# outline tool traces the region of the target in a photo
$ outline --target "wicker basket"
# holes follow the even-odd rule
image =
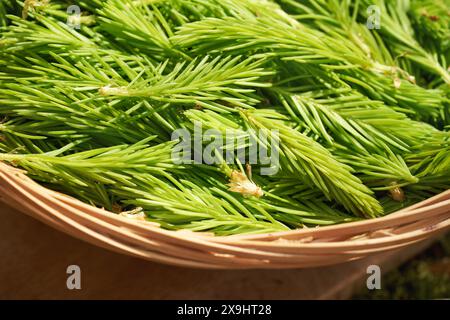
[[[157,262],[188,267],[218,269],[271,268],[300,268],[335,264],[362,258],[370,254],[410,245],[450,229],[450,190],[400,211],[381,218],[332,226],[305,229],[261,235],[245,235],[221,237],[206,233],[196,233],[188,231],[170,231],[162,229],[155,223],[130,219],[89,205],[66,195],[44,188],[29,178],[21,171],[0,162],[0,199],[12,206],[30,215],[63,232],[101,247],[125,254]]]

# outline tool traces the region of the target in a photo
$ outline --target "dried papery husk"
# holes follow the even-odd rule
[[[264,195],[262,188],[257,185],[252,181],[244,174],[240,171],[234,169],[231,174],[229,186],[229,191],[236,192],[240,193],[245,196],[253,196],[259,198]]]

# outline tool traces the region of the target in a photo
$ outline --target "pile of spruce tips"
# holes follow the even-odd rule
[[[382,216],[447,190],[450,185],[450,4],[448,0],[119,0],[29,0],[25,1],[1,0],[0,8],[0,161],[24,170],[30,177],[47,187],[75,197],[90,204],[132,218],[158,222],[162,228],[213,232],[218,235],[273,232],[313,226],[334,224]],[[216,161],[212,164],[173,159],[180,140],[172,140],[174,131],[181,129],[193,133],[198,126],[240,139],[212,150]],[[247,155],[255,144],[278,158],[276,174],[267,175],[260,173],[266,164],[244,162],[236,153]],[[256,132],[263,132],[269,139],[256,139]],[[231,162],[222,157],[225,151],[232,153]],[[203,136],[202,145],[211,142],[211,137]]]

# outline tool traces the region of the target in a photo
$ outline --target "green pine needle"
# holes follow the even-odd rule
[[[73,17],[66,11],[73,3],[64,0],[34,1],[3,0],[0,5],[0,160],[23,169],[30,177],[49,188],[71,195],[92,205],[129,216],[135,214],[170,230],[184,229],[221,235],[269,233],[299,228],[349,222],[388,214],[450,188],[450,136],[449,17],[447,0],[376,1],[322,0],[78,0],[82,12],[76,29],[69,23]],[[197,149],[182,160],[176,152],[179,140],[171,141],[174,130],[183,129],[190,134],[189,145],[197,142],[194,134],[201,124],[202,130],[213,130],[232,139],[211,147],[212,133],[201,138],[201,145],[211,151],[213,163],[196,163]],[[253,157],[255,146],[260,154],[279,155],[279,163],[248,163],[239,156]],[[381,9],[381,29],[367,28],[368,6],[374,4]],[[264,175],[262,169],[278,168],[274,175]],[[259,136],[260,131],[277,143],[273,144]],[[242,190],[242,183],[253,190]]]

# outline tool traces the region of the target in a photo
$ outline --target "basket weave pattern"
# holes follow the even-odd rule
[[[189,231],[170,231],[162,229],[155,223],[131,219],[91,206],[71,197],[45,188],[32,180],[21,171],[0,162],[0,200],[63,232],[98,246],[121,253],[161,263],[197,268],[222,269],[269,268],[302,268],[335,264],[362,258],[370,254],[410,245],[450,229],[450,190],[419,203],[384,217],[380,218],[325,227],[311,228],[268,234],[219,237],[206,233],[196,233]]]

